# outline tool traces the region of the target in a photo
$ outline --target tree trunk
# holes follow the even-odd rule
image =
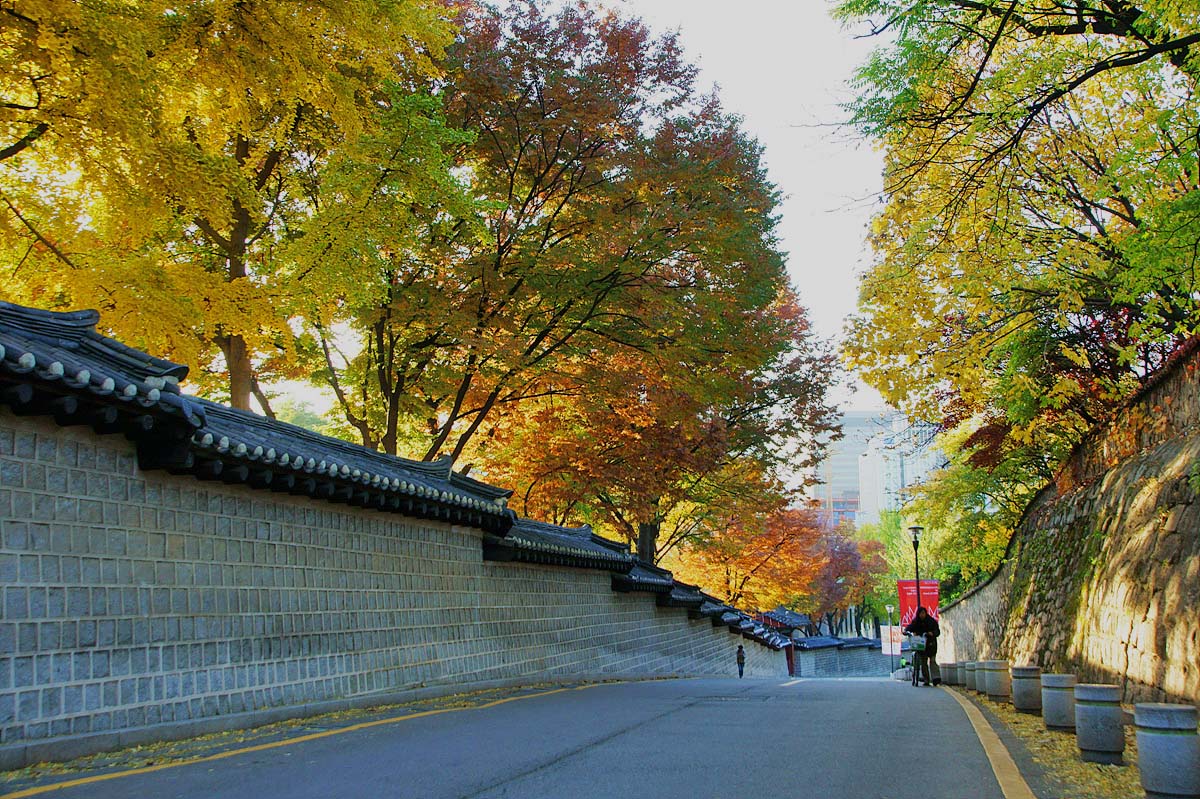
[[[649,523],[639,523],[638,528],[637,554],[639,559],[651,564],[655,563],[656,545],[660,527],[659,521]]]
[[[226,257],[227,281],[232,282],[248,277],[247,256],[251,243],[253,220],[250,210],[238,199],[234,199],[232,205],[232,224],[228,236],[223,238],[209,226],[210,236],[222,249]],[[236,409],[250,410],[250,401],[254,386],[253,363],[244,338],[239,334],[231,334],[227,336],[226,358],[229,375],[230,405]],[[255,180],[256,188],[261,190],[280,159],[281,153],[277,151],[269,153],[264,164],[258,171]],[[239,165],[245,165],[251,154],[251,142],[239,134],[234,140],[234,153]]]
[[[227,366],[229,374],[230,403],[232,407],[243,410],[250,410],[250,399],[252,391],[252,373],[250,360],[244,339],[239,335],[228,336],[227,354]]]

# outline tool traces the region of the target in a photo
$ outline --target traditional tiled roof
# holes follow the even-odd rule
[[[621,592],[638,591],[667,594],[674,588],[675,583],[671,574],[668,570],[657,567],[638,559],[632,569],[626,574],[613,575],[613,589]]]
[[[743,637],[757,642],[772,649],[779,650],[792,645],[791,641],[786,637],[774,632],[742,613],[730,613],[723,617],[732,632],[740,632]]]
[[[792,611],[783,607],[779,607],[775,609],[767,612],[763,615],[777,622],[785,627],[796,628],[801,628],[811,626],[812,622],[809,616]]]
[[[862,637],[853,637],[851,638],[842,639],[841,648],[846,649],[868,648],[881,646],[879,639],[873,639]]]
[[[414,461],[384,454],[347,442],[314,433],[305,429],[203,400],[195,400],[204,408],[206,424],[192,434],[189,449],[191,469],[199,459],[212,467],[221,462],[220,474],[232,467],[236,482],[255,481],[276,489],[275,481],[281,481],[283,490],[316,495],[426,518],[436,518],[497,531],[511,525],[514,515],[504,507],[510,492],[452,473],[448,459],[430,462]]]
[[[810,636],[795,640],[797,648],[807,651],[810,650],[840,647],[842,643],[841,639],[829,636]]]
[[[89,424],[100,433],[122,432],[136,443],[140,467],[253,486],[476,527],[503,536],[516,517],[504,504],[511,492],[452,472],[449,461],[426,463],[390,456],[260,416],[181,394],[178,384],[187,374],[187,367],[142,353],[96,332],[97,312],[54,313],[0,302],[0,399],[20,414],[53,415],[60,424]]]
[[[683,607],[691,609],[699,609],[706,600],[704,596],[698,587],[674,580],[674,584],[668,593],[659,595],[657,599],[659,605],[666,607]]]
[[[713,620],[713,624],[719,624],[721,617],[728,612],[732,612],[732,608],[711,598],[706,596],[699,609],[700,614]]]
[[[95,311],[53,313],[0,302],[0,382],[3,398],[17,413],[55,415],[60,421],[91,422],[111,433],[130,425],[147,427],[155,416],[173,417],[194,429],[203,425],[205,419],[192,400],[179,392],[178,381],[187,375],[187,367],[142,353],[97,333],[94,328],[99,316]]]
[[[633,568],[636,558],[623,544],[605,539],[595,534],[589,526],[570,528],[518,518],[505,537],[490,537],[485,540],[484,559],[503,561],[519,561],[544,564],[595,568],[624,573]]]
[[[777,650],[791,645],[790,639],[768,630],[759,635],[755,635],[755,639],[764,645]]]

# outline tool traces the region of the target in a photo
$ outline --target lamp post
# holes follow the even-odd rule
[[[886,605],[885,608],[887,613],[888,623],[888,650],[890,654],[891,672],[895,673],[895,657],[894,640],[891,631],[891,615],[894,609],[894,605]]]
[[[914,623],[922,606],[919,571],[919,559],[918,554],[920,537],[923,530],[921,526],[916,525],[908,527],[913,545],[917,606],[913,619]],[[913,662],[912,685],[916,688],[919,678],[919,667],[922,661],[921,653],[914,652]],[[928,685],[928,671],[926,671],[926,681]]]
[[[914,551],[914,559],[917,607],[918,611],[922,606],[919,570],[919,558],[918,554],[920,537],[924,527],[915,525],[908,528],[910,533]]]

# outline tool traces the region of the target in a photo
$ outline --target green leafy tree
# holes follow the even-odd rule
[[[886,202],[871,235],[878,259],[866,277],[846,353],[865,378],[911,416],[941,425],[951,465],[914,496],[923,516],[937,516],[946,569],[968,584],[994,566],[1022,502],[1050,477],[1072,445],[1130,395],[1198,328],[1194,263],[1197,162],[1194,48],[1200,39],[1200,8],[1193,3],[1029,2],[1022,0],[851,0],[838,7],[846,21],[870,20],[872,33],[888,32],[889,40],[860,73],[861,100],[853,106],[856,125],[881,139],[887,149]]]

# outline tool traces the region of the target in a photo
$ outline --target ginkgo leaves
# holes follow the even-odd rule
[[[1195,131],[1200,129],[1194,51],[1200,40],[1200,7],[1195,3],[997,2],[857,0],[840,5],[845,20],[869,18],[892,37],[859,75],[864,98],[853,109],[860,127],[880,137],[887,150],[886,206],[875,222],[871,239],[878,259],[863,280],[859,312],[851,322],[847,358],[894,404],[949,431],[943,443],[952,464],[918,499],[924,509],[958,532],[948,539],[997,555],[995,536],[977,536],[988,515],[1012,521],[1012,509],[997,497],[1027,497],[1090,426],[1103,419],[1200,326],[1194,265],[1200,232],[1193,210],[1200,186]]]
[[[311,198],[329,159],[379,127],[389,81],[416,93],[439,72],[434,64],[453,37],[446,6],[421,0],[294,3],[289,1],[104,5],[17,0],[0,12],[4,61],[15,65],[0,81],[6,102],[0,110],[0,187],[9,205],[2,247],[22,268],[6,292],[8,298],[38,297],[46,307],[99,307],[109,331],[128,341],[145,340],[148,349],[190,363],[196,376],[209,369],[226,374],[231,402],[245,408],[260,371],[271,372],[278,353],[291,349],[291,288],[280,281],[280,246],[302,229],[315,210]],[[67,174],[76,182],[65,201],[46,189]],[[106,274],[103,283],[71,274],[84,267]],[[189,277],[176,285],[172,273],[190,270]],[[27,170],[35,170],[39,180],[22,180]],[[427,117],[426,108],[402,106]],[[15,151],[36,130],[36,140]],[[181,346],[185,329],[193,341]]]

